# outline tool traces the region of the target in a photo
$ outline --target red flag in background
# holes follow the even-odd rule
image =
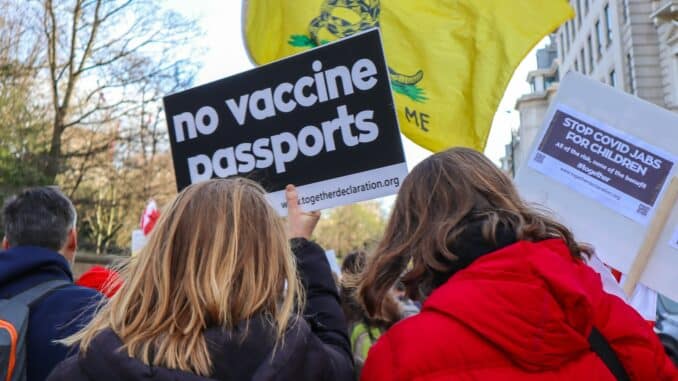
[[[148,236],[155,224],[159,218],[160,214],[155,201],[151,199],[147,205],[141,217],[140,226],[145,236]]]
[[[638,284],[631,297],[624,295],[627,302],[630,305],[653,326],[657,316],[657,292],[647,287],[642,284]],[[621,286],[625,280],[625,276],[620,271],[605,264],[620,287],[621,291]]]

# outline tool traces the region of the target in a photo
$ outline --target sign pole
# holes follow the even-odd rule
[[[658,241],[660,235],[678,198],[678,175],[671,180],[671,181],[662,200],[658,205],[655,216],[652,220],[646,233],[638,254],[635,259],[624,283],[623,288],[626,294],[630,297],[641,277],[649,261],[651,255]]]

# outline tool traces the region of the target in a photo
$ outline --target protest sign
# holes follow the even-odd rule
[[[325,253],[326,256],[332,272],[336,274],[339,279],[341,276],[341,269],[337,259],[336,254],[334,250],[326,250]]]
[[[131,244],[131,252],[133,255],[138,253],[146,244],[148,239],[144,233],[142,229],[136,229],[132,231]]]
[[[678,227],[676,227],[672,235],[669,245],[674,248],[678,250]]]
[[[165,97],[164,101],[178,189],[210,178],[238,176],[248,177],[260,183],[267,190],[269,200],[279,213],[286,214],[284,189],[287,184],[295,184],[298,188],[300,205],[307,210],[321,209],[389,195],[395,193],[407,172],[379,31],[375,29],[237,75]]]
[[[642,224],[647,224],[658,197],[674,164],[675,159],[669,154],[638,140],[632,136],[576,111],[563,104],[556,104],[556,110],[535,154],[529,162],[530,167],[606,205],[624,215]]]
[[[516,176],[516,185],[527,200],[543,204],[552,210],[562,222],[573,230],[577,239],[594,245],[605,262],[625,273],[641,268],[640,281],[649,287],[678,299],[678,289],[675,285],[678,265],[678,256],[668,244],[671,233],[670,228],[678,218],[675,204],[659,207],[667,193],[668,185],[677,172],[678,138],[678,116],[647,102],[575,73],[568,73],[561,83],[559,91],[548,111],[541,130],[530,151],[527,162],[522,164]],[[650,246],[646,239],[651,235],[658,237]],[[640,255],[645,259],[638,261]]]

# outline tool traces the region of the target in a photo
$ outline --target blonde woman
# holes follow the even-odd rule
[[[152,233],[147,245],[123,273],[124,285],[88,326],[66,341],[79,347],[79,355],[69,358],[50,375],[48,381],[170,380],[351,380],[353,372],[350,347],[336,289],[323,249],[308,240],[319,218],[319,213],[303,213],[298,207],[296,190],[290,185],[287,190],[289,213],[287,228],[267,202],[262,187],[245,179],[210,180],[190,186],[180,193],[164,213]]]

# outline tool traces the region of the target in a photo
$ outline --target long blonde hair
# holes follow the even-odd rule
[[[251,180],[238,179],[212,180],[192,185],[183,190],[165,210],[150,236],[147,245],[123,270],[124,285],[108,304],[103,306],[88,326],[64,342],[72,344],[79,343],[81,352],[86,353],[96,335],[106,329],[111,329],[119,336],[128,355],[151,365],[192,372],[202,376],[210,376],[212,366],[203,332],[208,327],[232,328],[240,322],[261,313],[275,326],[278,344],[288,327],[293,324],[303,303],[303,294],[282,220],[268,204],[262,188]]]

